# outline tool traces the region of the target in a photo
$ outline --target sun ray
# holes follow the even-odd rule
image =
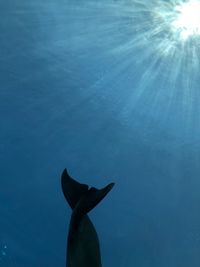
[[[200,1],[198,0],[188,0],[190,1],[178,3],[174,10],[177,12],[176,19],[173,21],[172,26],[173,30],[179,32],[180,37],[185,40],[186,39],[192,36],[195,36],[200,35]]]
[[[162,114],[166,117],[170,114],[173,109],[177,112],[184,112],[191,119],[194,100],[200,99],[199,90],[196,89],[199,81],[200,57],[200,44],[199,23],[200,19],[199,12],[200,0],[170,0],[166,1],[160,0],[145,1],[131,0],[118,0],[114,1],[108,0],[102,0],[101,4],[97,4],[92,1],[82,4],[74,11],[72,6],[70,19],[75,21],[70,21],[69,25],[72,29],[76,29],[76,32],[72,34],[70,40],[71,48],[78,54],[84,53],[85,58],[90,58],[93,50],[93,62],[98,62],[98,68],[103,70],[98,82],[93,86],[88,89],[87,95],[94,95],[93,89],[100,102],[101,101],[112,102],[108,105],[111,107],[115,99],[121,114],[124,119],[130,115],[135,107],[142,106],[144,113],[154,116]]]

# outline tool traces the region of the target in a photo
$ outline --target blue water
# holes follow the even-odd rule
[[[200,108],[199,73],[200,61],[199,40],[191,40],[182,45],[169,36],[166,22],[152,11],[167,1],[156,1],[139,3],[133,0],[115,1],[29,0],[8,0],[0,2],[0,182],[0,267],[46,267],[65,266],[66,237],[71,212],[61,192],[60,176],[65,166],[74,178],[92,186],[101,187],[112,181],[116,183],[115,187],[105,199],[90,214],[99,235],[104,267],[200,267],[200,215],[199,211],[200,195]]]

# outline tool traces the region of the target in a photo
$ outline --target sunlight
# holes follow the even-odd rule
[[[124,99],[128,99],[124,107],[121,108],[120,113],[124,120],[129,124],[129,117],[138,103],[143,103],[146,109],[151,108],[159,116],[159,107],[166,107],[163,117],[167,116],[168,112],[171,113],[171,106],[186,117],[189,124],[193,115],[195,102],[200,100],[199,90],[195,90],[199,83],[200,55],[200,0],[154,0],[150,1],[128,0],[121,0],[117,1],[109,0],[103,0],[98,5],[95,1],[89,0],[89,5],[82,4],[79,8],[74,11],[74,6],[72,5],[71,12],[77,12],[72,16],[74,20],[74,26],[69,28],[76,29],[73,40],[71,38],[71,45],[76,53],[80,53],[81,57],[87,51],[89,59],[93,50],[98,52],[93,54],[94,62],[98,62],[98,66],[104,66],[92,90],[98,91],[98,97],[104,99],[116,97],[116,103],[121,106]],[[128,94],[124,93],[124,87],[128,88]],[[179,108],[174,107],[177,100],[179,104]],[[113,88],[119,88],[118,94]],[[105,88],[103,96],[102,95],[102,88]],[[91,91],[88,89],[87,94],[89,95]],[[71,21],[67,25],[72,25]],[[63,37],[61,33],[61,41]]]
[[[183,39],[187,39],[191,36],[200,35],[200,1],[198,0],[191,0],[187,2],[183,2],[179,4],[175,7],[175,11],[177,12],[177,16],[175,20],[172,22],[172,26],[174,31],[178,31],[180,35]]]
[[[168,2],[162,1],[158,1],[154,8],[152,8],[152,26],[149,32],[153,32],[152,37],[154,37],[154,41],[157,40],[159,41],[157,48],[160,47],[160,51],[163,56],[169,56],[169,53],[173,58],[176,53],[181,53],[181,58],[190,58],[194,64],[197,60],[199,52],[200,32],[200,0],[190,0],[186,1],[180,0],[171,0]]]

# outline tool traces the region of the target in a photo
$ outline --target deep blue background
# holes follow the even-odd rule
[[[121,1],[94,2],[82,1],[46,0],[41,1],[9,0],[0,2],[0,207],[0,267],[46,267],[65,266],[66,235],[71,212],[62,195],[60,185],[60,174],[66,166],[70,174],[80,181],[100,188],[112,180],[116,183],[115,187],[97,208],[90,213],[100,238],[104,267],[180,267],[200,267],[200,215],[199,211],[200,195],[200,149],[199,90],[200,78],[192,72],[186,73],[176,60],[168,59],[155,55],[153,39],[143,39],[146,28],[132,30],[123,10],[119,9]],[[131,34],[141,39],[127,48],[126,44],[131,38]],[[137,19],[138,25],[144,18],[138,12]],[[177,73],[176,81],[172,79],[173,73]]]

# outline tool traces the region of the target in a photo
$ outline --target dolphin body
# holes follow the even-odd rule
[[[66,267],[102,267],[100,249],[100,247],[97,233],[94,226],[91,221],[87,214],[90,211],[107,195],[114,185],[114,183],[110,183],[105,187],[101,189],[97,189],[93,187],[89,188],[89,186],[85,184],[82,184],[76,181],[71,177],[69,175],[66,169],[65,169],[62,174],[61,178],[62,190],[65,197],[72,210],[71,220],[70,221],[67,242]]]

